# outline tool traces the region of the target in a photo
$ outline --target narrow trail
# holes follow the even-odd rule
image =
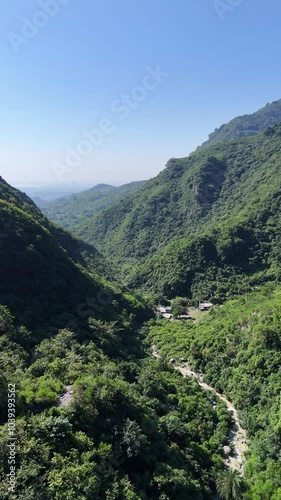
[[[71,385],[67,385],[65,388],[65,392],[59,397],[58,402],[58,406],[62,406],[67,407],[71,402],[73,398],[73,392],[72,387]]]
[[[229,446],[233,446],[233,451],[225,460],[225,465],[231,469],[239,471],[241,475],[244,473],[245,457],[245,453],[248,449],[246,432],[240,424],[237,411],[234,405],[227,399],[225,395],[219,393],[211,386],[204,382],[203,374],[193,371],[188,363],[184,363],[183,366],[176,366],[175,369],[179,371],[183,376],[193,378],[198,384],[201,387],[205,390],[213,393],[218,398],[225,403],[232,418],[233,422],[229,435]],[[158,359],[161,357],[153,344],[151,347],[153,356]],[[211,403],[213,407],[217,406],[213,400]]]

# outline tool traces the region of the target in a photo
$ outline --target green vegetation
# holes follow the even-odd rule
[[[226,142],[199,151],[184,159],[170,160],[165,170],[133,194],[75,228],[75,232],[88,243],[95,243],[98,249],[123,267],[123,278],[130,286],[161,297],[173,298],[177,295],[199,300],[211,298],[220,303],[236,293],[246,292],[265,282],[279,279],[280,227],[280,210],[281,182],[280,178],[281,126],[275,126],[269,135],[265,133],[253,137]]]
[[[229,417],[223,404],[214,412],[205,393],[199,389],[195,382],[183,379],[175,370],[145,354],[141,337],[135,336],[127,325],[125,332],[114,323],[104,323],[91,318],[88,323],[88,340],[81,343],[79,336],[67,329],[61,330],[51,338],[46,338],[31,348],[22,347],[21,328],[16,327],[8,310],[0,307],[1,333],[1,349],[0,364],[1,368],[0,445],[1,464],[0,471],[0,495],[3,500],[8,498],[48,500],[63,499],[162,499],[211,498],[217,476],[222,469],[221,445],[227,440]],[[6,475],[9,471],[8,460],[7,383],[16,384],[17,410],[16,431],[18,456],[17,461],[17,496],[8,494]],[[57,406],[58,396],[69,383],[75,393],[68,406]]]
[[[135,191],[145,183],[145,181],[138,181],[118,187],[104,184],[100,184],[90,189],[77,194],[62,197],[51,202],[45,202],[39,201],[39,205],[43,212],[53,221],[57,223],[65,229],[70,230],[82,221],[92,217],[96,213],[109,207],[122,198]]]
[[[281,226],[281,184],[280,171],[281,149],[280,100],[250,116],[238,118],[211,135],[209,143],[187,158],[170,160],[165,170],[149,182],[116,188],[100,186],[81,194],[62,199],[54,203],[48,215],[76,233],[76,238],[48,220],[27,196],[0,180],[0,499],[51,500],[157,500],[214,499],[218,493],[224,500],[281,500],[281,288],[280,284]],[[218,394],[223,392],[237,409],[242,426],[246,428],[249,441],[245,477],[227,468],[222,451],[228,443],[232,417]],[[14,494],[8,492],[9,455],[8,384],[16,384],[16,404],[17,488]],[[173,367],[185,360],[217,391],[214,402],[193,378],[184,378]],[[154,320],[151,304],[171,299],[174,319],[188,312],[196,321]],[[205,298],[216,304],[208,313],[198,312],[194,307]],[[154,345],[161,356],[156,361],[150,347]]]
[[[179,317],[178,316],[187,314],[187,309],[188,301],[180,297],[175,297],[171,302],[172,310],[174,319],[175,318]]]
[[[49,222],[28,198],[1,179],[0,185],[1,263],[0,318],[0,499],[16,498],[21,500],[128,499],[211,499],[216,490],[216,479],[223,469],[222,446],[226,441],[229,429],[229,416],[223,403],[215,412],[205,393],[193,381],[184,379],[170,366],[153,358],[139,329],[141,323],[152,317],[152,312],[144,300],[103,276],[101,267],[107,263],[93,248],[83,244]],[[13,422],[8,422],[8,384],[15,385],[16,393],[16,483],[15,493],[8,491],[10,427]]]
[[[262,131],[277,124],[281,121],[281,99],[268,104],[263,108],[252,114],[240,116],[235,118],[228,123],[223,125],[219,128],[209,135],[209,140],[204,143],[201,147],[207,147],[211,145],[234,139],[256,135]]]
[[[220,475],[217,481],[217,490],[221,498],[228,500],[238,500],[240,497],[241,489],[240,484],[241,486],[241,477],[237,471],[233,471],[229,472],[225,472]]]
[[[250,447],[245,476],[247,488],[242,497],[248,500],[279,500],[281,496],[281,433],[281,402],[280,398],[281,388],[281,338],[280,334],[281,314],[281,288],[266,284],[261,290],[247,294],[238,299],[229,301],[225,305],[215,307],[198,325],[160,321],[152,324],[146,331],[150,342],[155,344],[164,359],[174,358],[178,360],[182,357],[188,359],[194,369],[205,374],[205,380],[219,392],[224,392],[239,410],[240,420],[246,429],[250,440]]]
[[[112,283],[112,269],[93,247],[80,242],[50,223],[27,197],[9,186],[5,181],[0,180],[0,230],[2,235],[0,250],[0,270],[1,274],[0,293],[0,303],[9,307],[19,323],[33,329],[47,326],[63,327],[67,324],[76,324],[83,330],[87,317],[95,315],[98,319],[122,321],[125,314],[131,314],[141,317],[141,308],[146,316],[145,304],[119,287],[117,283]]]

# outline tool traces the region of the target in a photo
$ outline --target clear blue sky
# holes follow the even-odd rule
[[[100,121],[106,118],[113,124],[112,131],[103,137],[101,144],[97,147],[74,168],[62,175],[64,182],[81,182],[91,184],[99,182],[121,183],[154,176],[163,168],[170,157],[186,156],[218,126],[237,115],[254,111],[268,102],[281,98],[281,68],[280,61],[281,29],[281,0],[243,0],[221,19],[216,11],[213,0],[105,0],[98,2],[91,0],[63,0],[56,15],[47,19],[46,23],[32,39],[14,39],[15,34],[22,36],[23,18],[45,22],[37,15],[42,9],[36,0],[16,0],[2,3],[0,20],[1,92],[0,96],[1,124],[0,132],[2,176],[15,185],[60,183],[53,166],[55,160],[65,164],[66,146],[75,148],[83,136],[83,131],[99,127]],[[112,109],[112,103],[141,85],[149,67],[154,68],[158,65],[169,75],[139,103],[123,121]],[[240,1],[222,0],[224,4],[238,4]],[[13,50],[17,44],[18,54]]]

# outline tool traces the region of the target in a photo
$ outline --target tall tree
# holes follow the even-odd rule
[[[219,492],[220,497],[226,500],[238,500],[240,497],[242,479],[238,471],[234,470],[233,471],[229,471],[221,473],[218,478],[216,483],[218,494]]]

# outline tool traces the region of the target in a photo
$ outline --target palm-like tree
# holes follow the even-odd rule
[[[228,500],[238,500],[240,497],[242,479],[238,471],[234,470],[233,471],[229,471],[221,473],[216,482],[217,490],[221,498]]]

